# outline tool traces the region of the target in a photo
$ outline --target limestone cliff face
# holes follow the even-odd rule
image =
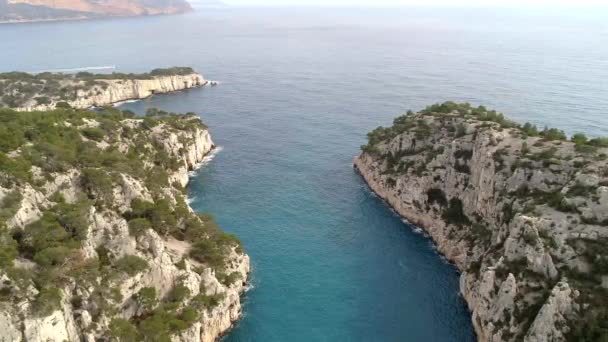
[[[154,127],[144,128],[145,122],[139,119],[121,119],[115,139],[95,142],[103,150],[114,149],[126,153],[137,145],[147,150],[154,148],[159,156],[178,164],[166,173],[160,171],[167,179],[157,179],[152,183],[133,174],[112,172],[111,204],[87,205],[79,220],[87,225],[82,227],[79,247],[63,260],[63,265],[46,265],[37,257],[29,260],[26,254],[18,256],[11,267],[0,269],[0,289],[5,297],[0,300],[0,341],[97,341],[124,336],[131,331],[116,323],[117,319],[140,322],[164,309],[160,320],[177,320],[166,337],[177,342],[209,342],[217,340],[241,315],[240,296],[243,292],[250,269],[249,257],[234,245],[230,245],[221,272],[205,260],[193,258],[190,253],[196,243],[178,236],[188,235],[189,225],[201,227],[203,241],[209,238],[207,234],[220,234],[206,227],[211,224],[195,215],[183,200],[180,188],[188,184],[188,171],[195,168],[214,147],[206,127],[195,116],[159,120]],[[32,168],[35,184],[21,184],[11,188],[0,187],[0,204],[12,193],[21,193],[18,203],[6,221],[7,227],[18,234],[24,234],[63,203],[77,203],[87,191],[83,178],[87,170],[73,168],[67,171],[44,175],[39,167]],[[157,204],[165,200],[175,212],[183,211],[174,222],[164,217],[158,227],[140,229],[135,233],[130,217],[136,201]],[[16,275],[27,272],[49,272],[58,266],[65,279],[56,283],[61,296],[57,305],[40,312],[43,288],[48,285]],[[146,267],[121,272],[115,266],[126,257],[137,257]],[[155,290],[156,309],[147,308],[141,301],[141,292],[147,289]],[[82,129],[100,126],[98,119],[83,119]],[[154,168],[153,162],[143,155],[145,168]],[[203,254],[218,246],[204,244]],[[182,292],[177,302],[176,287]],[[194,308],[197,314],[185,314]],[[71,127],[71,123],[59,123]],[[142,169],[144,175],[151,173]],[[162,233],[173,230],[172,234]]]
[[[108,79],[94,80],[97,84],[90,88],[77,90],[75,99],[66,101],[71,107],[76,108],[84,109],[92,107],[105,106],[124,101],[142,99],[149,97],[155,94],[164,94],[207,85],[208,83],[201,74],[194,73],[186,75],[156,76],[146,79],[126,79],[106,80]],[[42,105],[36,104],[33,98],[27,105],[16,109],[20,111],[42,111],[54,109],[61,100],[57,99],[52,99],[51,103]],[[76,83],[68,81],[67,83]]]
[[[608,178],[605,148],[581,153],[584,148],[573,143],[539,136],[529,136],[520,128],[500,118],[497,123],[489,120],[486,111],[465,107],[440,113],[429,110],[400,117],[390,129],[379,129],[370,134],[370,143],[353,163],[373,190],[407,220],[424,228],[436,243],[440,252],[448,257],[461,270],[460,289],[472,313],[472,321],[480,341],[563,341],[586,316],[586,311],[600,310],[606,298],[602,283],[606,276],[605,252],[598,252],[596,246],[608,243]]]

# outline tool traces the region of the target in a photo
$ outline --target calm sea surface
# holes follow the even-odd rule
[[[379,125],[387,125],[401,112],[444,100],[467,101],[495,108],[518,120],[559,127],[570,133],[581,131],[593,135],[608,135],[608,13],[519,13],[515,11],[412,9],[268,9],[236,9],[194,13],[181,16],[17,25],[0,25],[0,69],[33,71],[114,65],[121,71],[145,71],[159,66],[190,65],[222,85],[156,97],[124,106],[140,112],[150,107],[200,113],[221,149],[212,162],[194,176],[189,190],[195,210],[213,213],[223,228],[240,236],[253,261],[252,290],[245,295],[245,316],[225,341],[473,341],[474,335],[466,307],[458,293],[458,273],[434,251],[431,242],[397,217],[371,193],[350,166],[367,132]]]

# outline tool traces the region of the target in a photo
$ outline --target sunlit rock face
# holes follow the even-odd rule
[[[380,128],[369,134],[370,144],[363,146],[363,153],[355,159],[354,164],[372,190],[409,221],[424,228],[437,244],[438,250],[449,258],[462,272],[460,282],[461,292],[468,304],[476,332],[480,341],[564,341],[578,326],[599,318],[605,308],[606,246],[608,242],[606,189],[608,184],[607,151],[601,140],[576,144],[565,140],[565,136],[551,137],[554,132],[526,129],[485,108],[473,108],[467,105],[447,104],[397,118],[392,129]]]
[[[37,224],[60,211],[58,207],[82,204],[82,209],[71,216],[80,231],[77,246],[70,242],[69,247],[58,244],[58,248],[71,248],[70,254],[58,265],[45,263],[38,257],[18,252],[11,264],[0,269],[0,341],[89,341],[112,340],[131,332],[139,337],[147,331],[140,321],[158,315],[160,323],[173,324],[158,331],[172,341],[191,342],[212,342],[224,334],[241,315],[241,298],[250,270],[250,259],[233,239],[222,245],[212,243],[214,236],[226,237],[210,220],[193,213],[184,196],[184,188],[188,182],[188,173],[197,167],[215,146],[205,125],[196,115],[175,115],[167,117],[112,119],[86,111],[67,110],[66,118],[73,118],[74,113],[82,113],[82,118],[57,121],[67,130],[79,132],[102,126],[102,121],[112,126],[112,133],[95,142],[82,136],[82,142],[98,146],[96,158],[105,150],[128,154],[133,148],[144,151],[135,156],[140,162],[142,170],[116,165],[99,165],[94,169],[111,175],[111,183],[105,191],[112,199],[100,204],[98,189],[92,191],[84,176],[91,168],[72,167],[63,172],[46,173],[39,167],[32,167],[32,179],[0,185],[0,204],[13,195],[10,213],[2,211],[4,221],[0,227],[0,252],[8,251],[5,227],[17,235],[24,235]],[[141,204],[156,205],[161,202],[167,204],[164,214],[149,214],[161,224],[134,231],[133,214]],[[203,256],[222,248],[222,262],[192,255],[190,251],[197,247]],[[45,270],[58,273],[52,277],[54,284],[42,283],[31,274],[46,274]],[[126,258],[135,258],[140,265],[137,269],[122,269],[119,265]],[[149,307],[141,304],[142,292],[153,291],[154,306]],[[50,288],[57,292],[55,297],[46,297],[44,291]],[[120,326],[120,320],[127,321],[135,332]],[[198,227],[197,233],[188,233],[191,226]],[[5,181],[5,170],[0,170],[0,178]],[[38,115],[60,115],[52,111]],[[12,154],[12,158],[18,158],[20,151]],[[147,177],[156,173],[153,181]]]

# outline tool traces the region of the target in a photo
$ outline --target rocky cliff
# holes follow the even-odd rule
[[[169,14],[183,13],[193,10],[186,0],[133,0],[129,1],[113,0],[105,0],[101,1],[89,0],[0,0],[0,21],[14,22],[52,20],[89,19],[110,16],[135,16]]]
[[[369,134],[369,143],[362,147],[363,153],[355,159],[355,165],[372,189],[406,219],[425,229],[437,245],[439,251],[448,257],[462,272],[460,277],[461,291],[472,313],[472,321],[480,341],[605,341],[608,337],[608,139],[589,139],[578,133],[568,142],[564,133],[555,129],[540,131],[530,124],[522,126],[505,119],[503,115],[482,107],[474,108],[467,104],[445,103],[399,117],[389,129],[380,127]]]
[[[156,69],[152,72],[147,74],[90,74],[85,72],[72,75],[45,73],[34,75],[16,72],[0,74],[0,104],[21,111],[38,111],[51,110],[58,106],[68,106],[80,109],[110,105],[119,102],[146,98],[154,94],[160,94],[178,91],[207,85],[210,82],[190,68],[172,68],[170,69]]]
[[[181,341],[185,342],[214,341],[226,331],[241,314],[240,295],[243,291],[249,271],[249,259],[234,236],[223,233],[208,215],[194,213],[186,203],[184,186],[188,183],[188,175],[214,147],[206,126],[195,115],[180,115],[155,111],[143,119],[133,117],[131,113],[108,109],[98,113],[69,109],[40,112],[19,113],[0,109],[0,122],[10,130],[0,130],[0,243],[0,341]]]

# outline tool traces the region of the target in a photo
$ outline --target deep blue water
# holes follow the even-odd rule
[[[468,101],[501,110],[516,119],[598,135],[607,135],[608,81],[608,28],[605,12],[557,13],[478,10],[404,9],[398,10],[340,9],[233,9],[219,12],[197,13],[182,16],[0,26],[0,68],[5,71],[17,69],[29,71],[111,65],[125,71],[144,71],[157,66],[191,65],[222,85],[148,99],[124,106],[141,112],[152,106],[180,112],[197,111],[210,126],[215,142],[223,148],[214,160],[194,177],[189,190],[196,210],[213,213],[223,228],[240,236],[253,262],[252,289],[245,297],[245,317],[225,339],[229,341],[471,341],[475,339],[466,307],[458,293],[458,273],[435,252],[430,241],[405,224],[371,193],[350,165],[369,129],[390,123],[397,114],[435,102],[447,100]]]

